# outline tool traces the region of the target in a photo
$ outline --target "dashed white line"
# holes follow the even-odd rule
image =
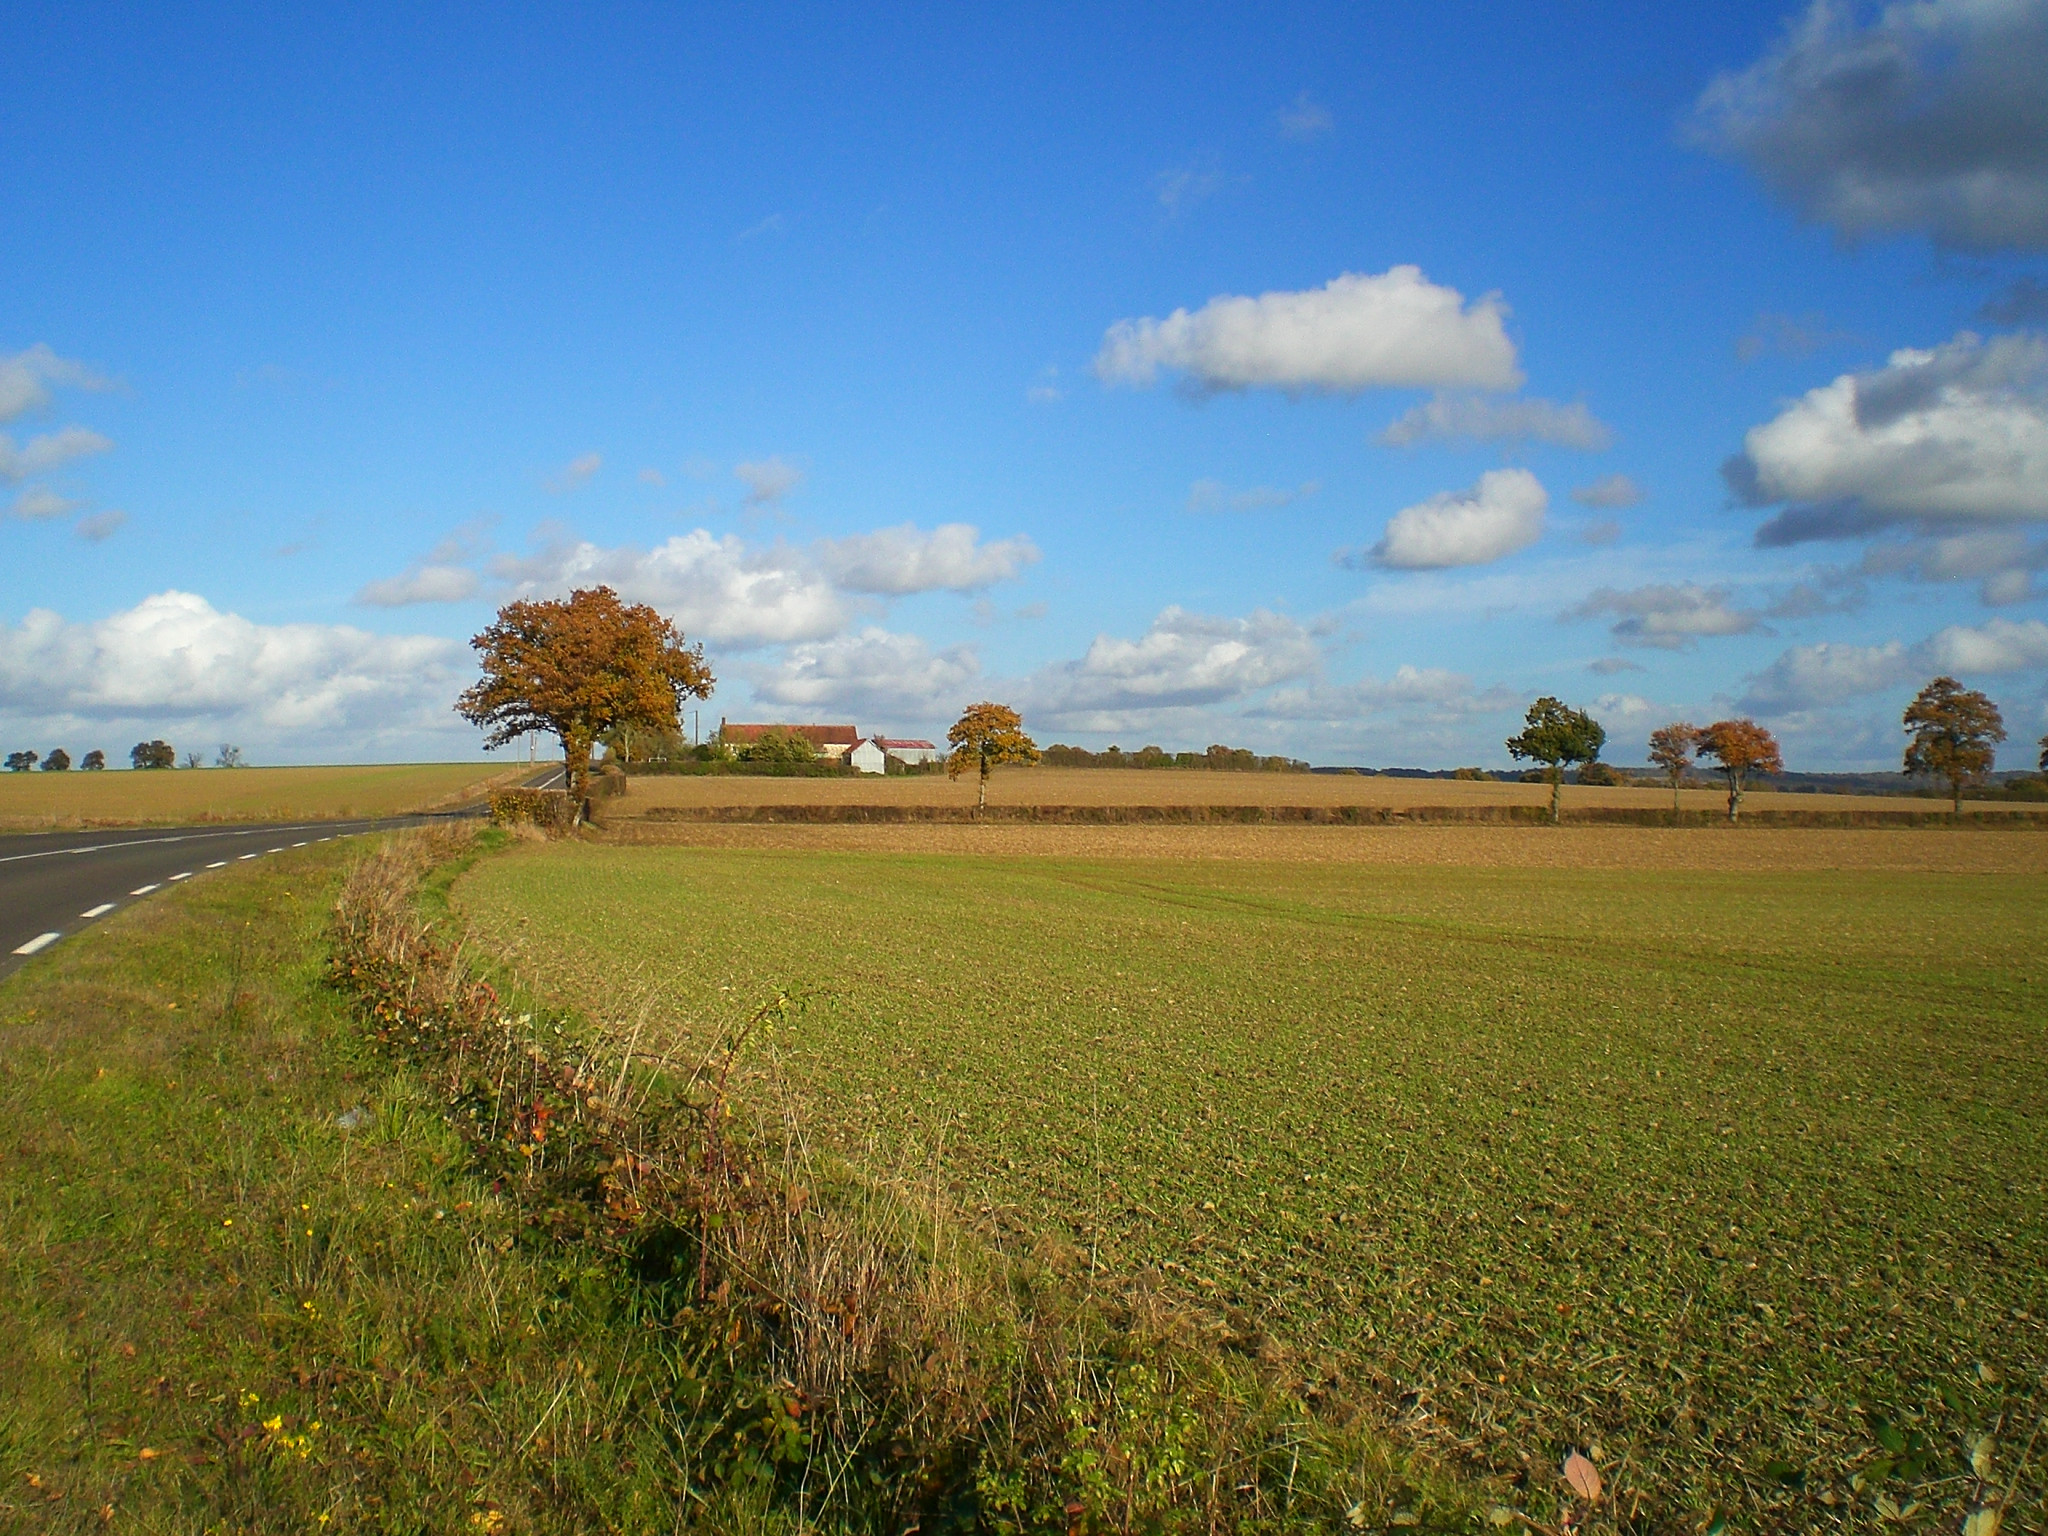
[[[159,883],[152,883],[136,889],[130,892],[131,896],[142,896],[150,893],[159,888]]]
[[[46,932],[14,949],[13,954],[22,956],[33,955],[57,940],[61,935],[56,932]]]
[[[100,904],[80,914],[82,918],[89,919],[97,918],[115,910],[115,903],[108,902]]]
[[[260,855],[256,853],[250,853],[239,856],[238,861],[245,861],[259,857]]]
[[[208,869],[216,869],[226,867],[227,861],[216,861],[204,866]]]
[[[286,851],[283,846],[269,848],[266,852],[272,854],[278,853]]]
[[[295,849],[304,847],[308,845],[306,841],[300,841],[292,844],[291,847]]]
[[[174,882],[186,880],[191,877],[191,872],[183,872],[171,875],[170,880]]]

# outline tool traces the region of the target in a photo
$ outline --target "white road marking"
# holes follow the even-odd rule
[[[207,865],[206,869],[216,869],[226,867],[227,861],[216,861]]]
[[[81,918],[90,919],[102,916],[114,910],[116,903],[101,903],[81,914]]]
[[[239,856],[238,861],[246,861],[261,856],[256,853],[249,853]]]
[[[285,851],[284,847],[280,846],[281,847],[274,847],[267,850],[267,853],[273,854]]]
[[[131,896],[142,896],[150,893],[159,888],[159,884],[151,883],[130,892]]]
[[[169,879],[174,882],[186,880],[191,877],[191,872],[183,872],[172,875]]]
[[[33,955],[57,940],[61,935],[56,932],[46,932],[16,948],[13,953],[20,956]]]
[[[292,844],[291,847],[295,849],[304,847],[308,845],[306,841],[300,841]]]

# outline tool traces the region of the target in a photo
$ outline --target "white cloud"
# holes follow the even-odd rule
[[[71,426],[33,437],[19,447],[10,435],[0,433],[0,479],[13,484],[29,476],[45,472],[82,457],[108,451],[114,446],[110,440],[95,431],[81,427]]]
[[[1904,643],[1895,640],[1875,647],[1826,642],[1790,648],[1752,679],[1740,707],[1764,715],[1794,714],[1839,703],[1849,698],[1885,690],[1902,682],[1914,674],[1915,662]]]
[[[356,593],[352,601],[360,605],[379,607],[394,607],[426,603],[459,602],[475,596],[480,584],[477,572],[466,566],[429,563],[413,567],[400,575],[369,582]]]
[[[396,733],[449,730],[453,700],[469,676],[465,646],[441,637],[376,635],[348,627],[301,624],[266,626],[215,609],[201,596],[168,590],[96,623],[70,623],[51,610],[32,610],[19,626],[0,627],[0,707],[15,716],[101,723],[128,722],[149,733],[191,730],[300,746],[322,740],[355,757]]]
[[[941,525],[928,534],[909,524],[845,538],[819,540],[813,548],[821,565],[843,590],[891,596],[938,590],[972,592],[1012,578],[1041,557],[1031,539],[1021,536],[983,544],[974,525],[959,523]]]
[[[1645,492],[1635,480],[1623,473],[1614,473],[1573,490],[1571,497],[1581,505],[1596,509],[1620,509],[1637,505],[1645,499]]]
[[[1334,130],[1334,120],[1329,110],[1304,90],[1287,106],[1281,109],[1277,116],[1278,129],[1284,137],[1299,142],[1307,142],[1328,134]]]
[[[1395,569],[1430,569],[1487,564],[1528,546],[1541,537],[1549,495],[1531,472],[1518,468],[1485,472],[1475,486],[1461,492],[1445,492],[1398,512],[1388,523],[1382,538],[1369,554],[1374,563]]]
[[[1176,310],[1166,319],[1119,320],[1108,330],[1093,367],[1104,383],[1150,386],[1162,369],[1182,371],[1195,388],[1218,390],[1269,387],[1292,391],[1352,392],[1379,387],[1515,388],[1523,381],[1504,324],[1508,307],[1494,294],[1466,304],[1458,290],[1430,283],[1416,266],[1404,264],[1379,275],[1343,274],[1321,289],[1214,298],[1199,311]]]
[[[1026,682],[1024,694],[1033,709],[1076,728],[1114,729],[1134,712],[1223,703],[1309,674],[1318,664],[1320,651],[1310,631],[1289,617],[1261,610],[1241,619],[1192,614],[1176,606],[1163,610],[1138,640],[1099,634],[1082,658],[1043,669]]]
[[[745,505],[758,508],[775,506],[805,478],[802,470],[778,456],[772,456],[764,460],[740,462],[733,467],[733,474],[748,486]]]
[[[78,538],[94,543],[102,542],[129,521],[127,512],[117,509],[107,509],[80,519],[73,529]]]
[[[1741,635],[1757,631],[1762,625],[1757,613],[1732,607],[1727,586],[1702,587],[1689,583],[1648,585],[1630,590],[1599,588],[1562,617],[1578,620],[1612,614],[1619,616],[1610,633],[1625,644],[1673,650],[1689,648],[1697,638]]]
[[[1282,689],[1247,712],[1255,717],[1310,722],[1335,727],[1351,726],[1366,718],[1387,715],[1438,723],[1516,708],[1520,701],[1514,693],[1499,686],[1477,691],[1468,675],[1446,669],[1403,664],[1389,679],[1367,678],[1349,684],[1328,684]]]
[[[1960,674],[1996,674],[2048,667],[2048,624],[2035,618],[2017,622],[1994,617],[1981,627],[1951,626],[1934,635],[1919,648],[1935,671]]]
[[[1321,481],[1308,481],[1292,489],[1267,486],[1255,486],[1235,491],[1219,481],[1204,479],[1191,483],[1187,507],[1190,512],[1253,511],[1277,509],[1314,496],[1321,490]]]
[[[50,386],[54,385],[96,390],[109,388],[109,382],[79,362],[58,357],[48,346],[40,343],[10,357],[0,358],[0,423],[8,422],[28,413],[47,409],[51,403]]]
[[[1823,644],[1790,648],[1752,680],[1742,706],[1767,715],[1796,714],[1827,708],[1852,698],[1918,682],[1938,673],[1964,677],[2006,674],[2048,668],[2048,623],[2035,619],[2013,621],[1994,617],[1981,626],[1950,626],[1909,647],[1897,639],[1878,646]]]
[[[1776,418],[1747,432],[1742,454],[1725,467],[1731,486],[1752,505],[1791,504],[1758,532],[1758,543],[1769,545],[1859,534],[1898,524],[1971,524],[2048,520],[2048,337],[2020,334],[1983,341],[1967,332],[1935,350],[1899,350],[1879,372],[1839,377],[1787,406]]]
[[[43,521],[62,517],[79,508],[83,503],[59,495],[43,486],[31,486],[18,493],[9,509],[11,515],[18,519],[30,521]]]
[[[981,668],[973,649],[962,646],[934,652],[921,637],[871,627],[853,635],[791,647],[777,666],[750,678],[757,699],[818,714],[855,715],[896,712],[917,719],[955,713],[973,698]]]
[[[1482,441],[1539,441],[1586,451],[1603,451],[1612,446],[1613,433],[1581,403],[1565,405],[1539,398],[1490,400],[1474,395],[1440,395],[1408,410],[1380,434],[1380,443],[1403,448],[1420,442],[1462,439]]]
[[[2048,540],[2030,539],[2021,530],[2008,528],[1983,530],[1946,536],[1874,543],[1865,550],[1859,569],[1865,575],[1898,575],[1924,582],[1979,580],[1982,600],[1993,605],[2022,601],[2033,595],[2032,572],[2048,568]]]
[[[689,637],[738,646],[819,640],[842,631],[853,612],[847,600],[812,562],[788,548],[752,550],[735,535],[716,536],[700,528],[645,551],[631,546],[604,548],[586,541],[552,546],[527,557],[500,557],[492,569],[522,596],[557,596],[579,587],[609,584],[628,600],[651,603],[675,619]]]
[[[546,489],[556,494],[567,494],[586,484],[603,468],[603,456],[596,452],[588,452],[572,460],[545,481]]]
[[[1921,0],[1883,5],[1866,26],[1843,0],[1816,0],[1774,49],[1746,71],[1719,76],[1699,99],[1692,126],[1700,141],[1742,159],[1807,218],[1827,224],[1846,237],[1922,230],[1946,246],[1979,250],[2048,247],[2048,13],[2038,0]]]
[[[750,546],[735,534],[718,536],[699,528],[650,549],[562,540],[524,556],[500,556],[490,570],[519,596],[558,596],[573,588],[608,584],[629,600],[648,602],[672,616],[691,637],[737,647],[822,641],[842,633],[872,597],[890,598],[941,590],[972,592],[1015,576],[1040,557],[1032,541],[1022,536],[982,544],[973,525],[949,523],[927,534],[908,524],[842,539],[823,539],[808,547]]]

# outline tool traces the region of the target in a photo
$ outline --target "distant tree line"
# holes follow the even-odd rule
[[[1115,744],[1098,753],[1060,743],[1044,748],[1040,755],[1044,765],[1059,767],[1112,768],[1171,768],[1239,772],[1309,772],[1309,763],[1282,756],[1262,756],[1248,749],[1212,744],[1203,752],[1186,751],[1170,753],[1153,744],[1128,753]]]
[[[26,749],[9,752],[3,760],[6,771],[21,773],[36,769],[47,772],[65,772],[74,767],[74,761],[66,749],[58,746],[45,755]],[[138,770],[175,768],[179,756],[173,746],[159,738],[137,743],[129,752],[132,767]],[[215,761],[215,767],[231,768],[246,766],[245,754],[237,745],[224,743],[219,746]],[[81,771],[102,771],[107,766],[104,750],[94,749],[87,752],[75,765]],[[186,754],[186,766],[195,768],[203,765],[203,755],[195,751]]]
[[[2000,710],[1988,696],[1943,675],[1928,682],[1904,711],[1901,724],[1908,738],[1901,765],[1904,775],[1946,783],[1958,816],[1964,789],[1986,783],[1994,767],[1996,746],[2008,739]],[[1649,737],[1648,758],[1670,784],[1677,810],[1679,791],[1697,762],[1709,761],[1726,783],[1728,820],[1738,820],[1743,797],[1752,780],[1785,772],[1780,745],[1768,729],[1745,717],[1698,726],[1680,720],[1656,729]],[[1551,816],[1558,821],[1566,768],[1578,764],[1577,783],[1619,783],[1621,778],[1598,761],[1607,739],[1604,728],[1592,716],[1546,696],[1529,707],[1524,730],[1504,743],[1512,756],[1544,765],[1537,773],[1552,785]],[[2041,738],[2039,768],[2048,775],[2048,735]],[[1480,770],[1460,769],[1455,777],[1482,777]]]

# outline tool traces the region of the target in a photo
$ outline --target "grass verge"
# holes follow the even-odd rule
[[[642,1290],[586,1246],[561,1241],[521,1196],[482,1168],[414,1070],[379,1053],[321,977],[342,852],[313,848],[202,883],[133,910],[0,983],[0,1419],[0,1528],[41,1530],[400,1531],[774,1530],[802,1527],[745,1478],[685,1475],[745,1441],[727,1354],[642,1327]]]

